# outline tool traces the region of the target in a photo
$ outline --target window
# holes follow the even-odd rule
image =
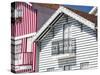
[[[21,46],[22,40],[18,40],[14,41],[15,40],[11,40],[11,52],[14,53],[20,53],[21,51]]]
[[[17,24],[17,22],[21,22],[22,20],[22,13],[23,13],[21,9],[13,9],[12,7],[11,14],[11,24],[12,22],[14,26],[15,21]]]
[[[88,69],[89,63],[90,62],[83,62],[85,63],[80,63],[80,69]]]
[[[59,52],[58,49],[59,51],[58,46],[59,45],[58,41],[56,41],[52,43],[52,54],[54,55],[59,54]]]
[[[21,44],[15,45],[12,44],[11,47],[11,52],[14,53],[20,53],[21,51]]]
[[[72,53],[76,53],[76,43],[75,39],[70,39],[70,50],[68,50]]]
[[[57,54],[55,55],[59,54],[70,53],[75,53],[76,51],[76,40],[72,38],[68,39],[64,39],[64,41],[62,40],[52,42],[52,55],[53,55]]]
[[[23,14],[22,9],[17,9],[11,8],[11,17],[16,18],[22,17],[22,12]]]
[[[62,70],[70,70],[70,65],[67,65],[63,67],[64,69]]]
[[[61,39],[59,42],[59,54],[63,54],[64,53],[63,46],[63,41]]]
[[[54,71],[54,67],[50,68],[47,68],[47,72],[49,72]]]
[[[17,53],[21,52],[21,44],[17,44],[19,45],[15,45],[15,53]]]
[[[23,17],[22,16],[22,10],[20,9],[15,9],[15,18]]]

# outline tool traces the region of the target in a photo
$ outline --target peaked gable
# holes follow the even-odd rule
[[[35,36],[34,38],[33,36],[32,42],[36,41],[39,37],[39,36],[44,35],[42,34],[47,33],[48,29],[49,29],[53,26],[52,25],[51,23],[55,22],[62,14],[60,13],[63,13],[73,18],[86,25],[91,28],[91,29],[96,30],[95,25],[96,24],[92,22],[77,14],[71,10],[63,7],[62,5],[60,8],[59,6],[59,8],[49,19],[38,32]],[[42,37],[43,37],[44,36],[42,36]]]

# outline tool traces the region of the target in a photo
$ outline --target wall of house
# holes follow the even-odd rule
[[[11,27],[11,36],[16,37],[16,36],[20,36],[31,33],[36,32],[36,28],[37,22],[36,24],[37,18],[37,11],[32,8],[32,7],[27,4],[23,2],[16,2],[15,5],[16,10],[17,9],[21,9],[22,11],[22,21],[20,22],[15,22],[15,24],[12,24]]]
[[[18,37],[23,36],[27,34],[33,33],[40,29],[42,25],[46,22],[54,11],[54,10],[44,7],[38,6],[40,5],[34,4],[33,6],[29,6],[29,5],[23,2],[16,2],[15,4],[15,8],[17,9],[21,9],[22,11],[22,21],[20,22],[16,22],[13,24],[11,24],[11,36],[14,37]],[[12,70],[13,70],[17,72],[23,72],[34,71],[36,69],[35,66],[36,65],[35,58],[35,51],[34,53],[32,52],[36,50],[34,44],[30,45],[28,42],[28,41],[32,41],[27,39],[34,36],[30,36],[28,37],[21,38],[19,39],[14,41],[13,45],[17,46],[18,45],[14,42],[21,41],[19,51],[16,51],[16,48],[12,48],[12,66],[11,64]],[[27,50],[31,49],[29,48],[28,47],[29,44],[31,48],[32,46],[31,53],[30,51],[28,52]],[[14,59],[17,58],[17,60]]]
[[[36,65],[32,62],[35,62],[35,55],[34,57],[35,53],[34,51],[36,50],[34,44],[35,43],[30,44],[31,42],[32,37],[27,37],[29,38],[24,38],[19,40],[13,41],[15,40],[12,40],[11,51],[11,70],[17,72],[25,72],[34,71],[34,67],[32,67]]]
[[[64,68],[60,66],[66,65],[67,60],[68,62],[68,57],[71,61],[75,61],[74,64],[69,64],[71,63],[67,64],[70,65],[70,69],[72,70],[76,70],[81,69],[80,64],[83,63],[87,62],[89,63],[87,68],[85,69],[92,69],[97,68],[97,60],[98,52],[96,36],[96,32],[90,28],[83,24],[81,26],[81,23],[74,19],[70,17],[68,17],[68,21],[67,23],[67,18],[64,16],[63,16],[55,23],[54,30],[54,38],[52,35],[52,31],[49,32],[41,42],[40,48],[39,51],[40,51],[39,54],[39,72],[44,72],[49,70],[47,69],[54,71],[60,71],[58,70],[62,71],[63,69]],[[76,40],[76,52],[75,56],[71,56],[69,57],[68,55],[64,54],[56,55],[52,55],[52,42],[56,40],[61,39],[63,38],[63,25],[65,25],[64,36],[65,34],[64,38],[69,38],[68,37],[68,34],[67,29],[68,31],[67,27],[70,26],[70,38],[75,38]],[[69,58],[73,57],[72,58],[72,59]]]

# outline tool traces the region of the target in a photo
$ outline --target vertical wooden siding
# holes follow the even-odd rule
[[[14,37],[23,35],[31,33],[36,32],[36,28],[37,22],[36,24],[37,16],[37,11],[27,4],[22,2],[19,2],[15,4],[15,8],[17,9],[21,9],[22,11],[22,21],[18,23],[15,22],[15,24],[12,24],[11,27],[11,36],[13,36]]]

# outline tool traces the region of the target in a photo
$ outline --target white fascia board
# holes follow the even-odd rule
[[[39,36],[49,25],[55,18],[60,12],[61,14],[61,11],[62,7],[60,7],[49,19],[42,27],[37,33],[35,36],[34,38],[33,36],[32,42],[34,42]]]
[[[25,2],[29,5],[31,6],[33,5],[29,2]]]
[[[11,37],[11,39],[16,40],[17,40],[28,37],[34,36],[36,33],[35,31],[34,33],[32,33],[20,36],[16,37]]]
[[[68,9],[63,7],[61,10],[62,10],[62,12],[72,17],[82,23],[86,25],[92,29],[95,30],[95,23],[92,22],[86,19],[79,15]]]
[[[93,7],[91,11],[90,10],[89,14],[93,14],[96,9],[97,11],[97,7]]]

